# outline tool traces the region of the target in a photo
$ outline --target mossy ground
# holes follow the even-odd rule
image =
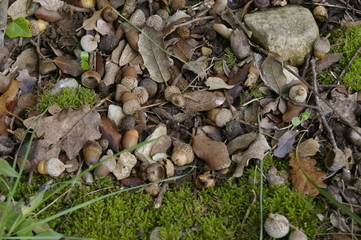
[[[259,182],[259,169],[256,165],[247,167],[244,175],[239,179],[231,179],[220,181],[218,187],[198,191],[190,181],[171,188],[165,195],[162,205],[159,209],[153,208],[153,200],[149,194],[142,192],[138,193],[126,192],[95,203],[50,223],[52,227],[67,236],[87,237],[97,239],[147,239],[154,228],[158,227],[161,239],[259,239],[260,214],[259,210],[260,206],[259,197],[253,205],[254,193],[259,193],[259,184],[252,184],[250,180],[258,179],[254,182]],[[294,225],[304,229],[307,234],[311,237],[320,232],[318,219],[315,214],[325,211],[321,202],[313,198],[304,196],[297,192],[292,191],[288,185],[276,186],[269,185],[265,182],[264,196],[263,200],[264,206],[264,219],[269,212],[284,214],[290,221]],[[92,186],[79,185],[74,188],[68,206],[76,205],[118,189],[113,180],[104,179],[96,181]],[[17,197],[23,196],[28,197],[35,193],[42,183],[48,181],[48,178],[37,175],[31,188],[27,188],[25,183],[19,191]],[[59,201],[39,216],[42,219],[59,212],[65,206]],[[287,169],[287,162],[266,157],[265,162],[265,170],[274,164],[279,169]],[[243,225],[242,221],[248,208],[251,212]],[[93,192],[103,188],[107,190]],[[22,180],[26,181],[25,175]]]
[[[337,45],[330,51],[337,53],[343,53],[344,54],[338,63],[334,64],[331,68],[335,70],[340,74],[342,70],[346,67],[357,50],[361,45],[361,25],[357,26],[347,27],[340,28],[333,31],[330,36],[330,41],[332,45]],[[341,80],[341,83],[348,87],[353,91],[357,91],[361,90],[361,55],[358,54]],[[318,73],[318,76],[322,83],[327,84],[331,84],[335,82],[334,78],[330,72],[330,68]]]

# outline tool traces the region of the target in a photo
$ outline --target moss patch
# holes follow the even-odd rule
[[[36,110],[43,111],[49,106],[56,104],[62,108],[70,106],[71,107],[78,108],[86,104],[90,105],[94,105],[99,98],[93,89],[83,88],[85,87],[79,87],[78,89],[62,88],[58,93],[54,94],[49,91],[51,90],[45,90],[38,95],[38,102],[36,106]]]
[[[151,231],[158,226],[160,238],[165,239],[258,239],[260,218],[259,207],[259,199],[252,205],[254,197],[253,192],[259,194],[259,185],[250,183],[249,179],[259,179],[259,169],[255,166],[249,166],[246,170],[244,175],[239,179],[229,179],[219,183],[218,187],[201,191],[195,189],[193,183],[184,183],[177,187],[172,187],[165,195],[162,205],[159,209],[154,209],[152,197],[148,194],[126,192],[95,203],[54,221],[49,224],[58,231],[68,236],[87,237],[98,239],[148,239]],[[265,181],[264,198],[264,218],[270,212],[284,214],[290,221],[294,225],[304,229],[310,238],[321,231],[317,229],[319,224],[316,214],[324,211],[320,202],[313,198],[305,196],[291,190],[288,185],[278,186],[269,186]],[[74,188],[69,203],[69,207],[76,205],[105,194],[119,189],[111,179],[97,180],[92,186],[79,185]],[[38,183],[28,189],[24,183],[16,197],[28,197],[35,193],[42,183],[50,180],[41,176],[35,176],[34,181]],[[64,206],[60,200],[39,216],[41,220],[62,210]],[[266,157],[267,166],[278,161],[270,157]],[[250,210],[250,214],[243,225],[242,221],[248,208]],[[283,162],[278,164],[285,167]],[[104,188],[106,190],[95,191]]]
[[[344,27],[334,30],[331,34],[330,40],[331,44],[340,44],[334,48],[333,48],[331,52],[344,53],[343,57],[342,57],[338,63],[333,66],[334,69],[338,69],[339,73],[346,67],[353,56],[357,50],[361,45],[361,26]],[[341,80],[344,85],[354,91],[358,91],[361,90],[361,54],[358,54]],[[328,69],[324,71],[319,73],[318,76],[321,81],[326,84],[330,84],[334,82],[334,79]]]

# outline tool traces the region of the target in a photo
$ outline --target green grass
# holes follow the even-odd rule
[[[246,222],[242,225],[242,220],[254,197],[252,190],[259,192],[259,184],[254,185],[249,183],[251,179],[259,179],[259,172],[254,165],[246,168],[244,176],[238,180],[230,179],[220,182],[218,187],[200,191],[195,189],[194,184],[190,182],[183,183],[179,186],[171,188],[165,195],[162,205],[159,209],[153,209],[153,198],[147,193],[136,193],[126,192],[105,199],[78,210],[66,216],[51,222],[50,226],[67,236],[82,237],[91,237],[97,239],[147,239],[154,228],[159,227],[161,239],[258,239],[259,233],[259,200],[250,209],[250,214]],[[264,196],[264,216],[267,217],[268,212],[279,213],[285,215],[293,225],[303,228],[309,237],[321,232],[318,228],[319,223],[316,214],[325,211],[320,202],[313,198],[305,196],[291,190],[288,185],[278,186],[270,186],[265,181]],[[69,203],[70,207],[120,189],[113,180],[107,179],[97,180],[92,186],[78,185],[74,188]],[[36,175],[34,179],[34,183],[29,189],[23,184],[16,197],[31,196],[41,184],[49,179],[42,176]],[[59,212],[64,206],[59,200],[43,214],[39,214],[39,218],[43,219]],[[279,169],[286,168],[285,162],[267,156],[265,160],[265,172],[274,162]],[[106,187],[112,187],[109,189],[90,194],[94,191]],[[22,181],[26,181],[26,177],[23,177]],[[56,181],[65,180],[64,178]]]
[[[344,27],[335,30],[331,33],[330,40],[331,44],[340,44],[331,50],[331,52],[338,53],[344,53],[343,57],[342,57],[338,63],[334,64],[331,68],[334,69],[338,69],[339,73],[346,67],[353,56],[357,50],[361,45],[361,25],[358,26]],[[351,91],[357,91],[361,90],[361,54],[359,54],[354,60],[350,67],[346,72],[341,81],[346,87],[350,87]],[[318,76],[322,83],[327,84],[331,84],[335,81],[330,72],[330,68],[318,73]]]

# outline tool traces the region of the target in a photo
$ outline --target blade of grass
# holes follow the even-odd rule
[[[263,238],[263,171],[264,163],[262,158],[260,161],[260,234],[259,239],[262,240]],[[258,114],[257,118],[258,122],[258,130],[259,134],[262,134],[261,121],[261,110],[259,105],[258,107]]]
[[[302,172],[306,178],[320,193],[322,195],[327,198],[330,202],[343,211],[359,224],[361,227],[361,217],[360,217],[351,211],[345,206],[337,200],[334,198],[328,193],[317,185],[306,173],[301,165],[299,161],[298,152],[298,146],[296,146],[296,158],[300,167],[302,171]]]

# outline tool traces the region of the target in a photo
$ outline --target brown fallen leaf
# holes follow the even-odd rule
[[[89,19],[84,20],[82,27],[83,28],[86,30],[94,30],[96,28],[96,24],[99,19],[101,19],[101,16],[103,9],[101,9],[99,10],[94,12],[92,16],[93,17],[87,18]]]
[[[205,81],[205,85],[209,87],[209,90],[224,89],[230,89],[234,87],[234,85],[229,85],[222,79],[218,77],[210,77]]]
[[[311,179],[321,188],[325,188],[328,186],[322,181],[327,177],[326,173],[316,168],[316,160],[308,158],[301,158],[297,159],[294,153],[289,154],[290,159],[289,164],[292,168],[290,171],[290,179],[292,183],[292,189],[295,190],[300,191],[303,195],[316,196],[320,193],[307,179],[302,170],[307,174],[307,176]],[[300,164],[302,168],[301,170]]]
[[[174,43],[173,47],[173,51],[175,55],[187,62],[192,58],[195,47],[195,46],[190,45],[187,41],[182,38],[180,38]]]
[[[270,55],[266,57],[261,66],[261,70],[262,74],[260,75],[265,85],[278,94],[280,94],[283,90],[287,83],[287,79],[283,72],[283,65],[279,61],[283,59],[280,56],[276,55],[274,56]]]
[[[257,137],[258,136],[256,132],[251,132],[249,133],[243,134],[235,138],[228,143],[227,148],[230,155],[231,153],[231,155],[240,150],[244,150],[253,142],[254,142]]]
[[[286,157],[289,153],[293,151],[294,148],[293,145],[295,141],[295,138],[298,132],[299,131],[288,131],[282,135],[278,140],[277,147],[273,152],[273,155],[277,157],[282,158]]]
[[[84,71],[81,67],[80,63],[78,62],[74,59],[70,57],[65,56],[61,56],[59,57],[58,57],[53,60],[56,65],[65,73],[71,75],[75,77],[80,76]]]
[[[237,167],[234,173],[233,172],[233,177],[240,177],[243,175],[244,167],[248,166],[249,160],[252,159],[257,159],[261,160],[265,157],[266,153],[270,148],[266,139],[263,135],[259,134],[258,133],[257,137],[253,143],[251,143],[248,149],[242,152],[236,154],[232,156],[232,160],[236,162],[237,162]]]
[[[138,43],[139,48],[139,52],[142,56],[144,61],[144,65],[148,70],[151,78],[155,81],[159,83],[164,83],[168,81],[171,77],[169,70],[171,65],[167,55],[160,47],[164,49],[163,34],[162,32],[154,30],[155,29],[147,26],[143,29],[143,33],[140,35]],[[148,39],[151,38],[152,40]]]
[[[40,161],[52,158],[57,158],[61,150],[65,152],[69,159],[73,159],[78,155],[84,144],[88,141],[99,139],[101,135],[99,131],[100,118],[100,114],[95,111],[91,110],[90,106],[84,105],[81,109],[77,110],[70,108],[65,108],[58,114],[53,116],[45,117],[36,120],[32,117],[23,121],[25,126],[36,130],[36,135],[39,139],[39,148],[38,153],[34,161],[36,165]]]
[[[13,101],[15,100],[19,87],[20,82],[16,80],[11,80],[6,91],[5,92],[0,98],[0,117],[2,117],[7,113],[8,113],[7,105]]]
[[[302,157],[306,157],[313,156],[319,151],[320,144],[315,140],[311,138],[309,139],[308,139],[299,144],[298,151],[298,155]]]
[[[329,53],[331,54],[326,54],[323,58],[316,61],[316,71],[321,71],[328,68],[333,64],[337,62],[342,58],[343,54],[344,53]]]
[[[33,92],[34,88],[36,84],[37,79],[35,77],[31,77],[27,69],[24,69],[19,71],[19,74],[16,79],[20,82],[19,87],[21,91],[21,95],[28,93]]]
[[[207,91],[195,91],[193,92],[187,93],[185,94],[186,98],[186,101],[184,106],[182,110],[187,113],[192,112],[207,111],[215,108],[223,104],[226,99],[224,96],[221,96],[215,93]]]
[[[298,117],[302,112],[304,108],[303,106],[295,105],[289,102],[287,102],[287,111],[283,114],[282,119],[285,122],[291,122],[294,117]]]
[[[198,157],[206,162],[209,167],[214,170],[218,170],[226,168],[230,166],[231,162],[227,149],[226,145],[222,142],[214,141],[207,137],[204,133],[200,131],[200,133],[193,137],[193,142],[192,146],[193,150]]]

